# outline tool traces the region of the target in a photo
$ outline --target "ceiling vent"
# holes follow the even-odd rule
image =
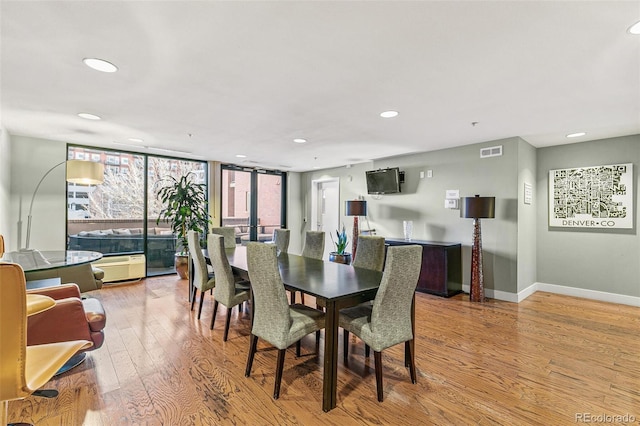
[[[485,158],[492,157],[501,156],[503,155],[502,150],[502,145],[498,146],[490,147],[480,149],[480,158]]]

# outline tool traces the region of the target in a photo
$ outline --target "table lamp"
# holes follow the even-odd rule
[[[92,161],[76,160],[67,160],[57,164],[52,167],[42,176],[35,189],[31,199],[28,216],[26,239],[24,250],[29,250],[31,225],[32,221],[32,211],[33,205],[38,189],[48,174],[62,164],[66,164],[66,181],[70,183],[74,183],[82,185],[94,185],[101,184],[104,179],[104,164]],[[20,218],[18,225],[18,245],[21,241],[21,236],[22,222]]]
[[[462,218],[473,218],[474,220],[471,271],[470,300],[473,302],[484,302],[485,298],[484,293],[483,270],[481,233],[480,218],[495,218],[495,197],[481,197],[475,194],[475,197],[463,197],[461,200],[461,208],[460,213]]]
[[[344,203],[346,203],[345,211],[346,216],[354,216],[353,234],[352,241],[352,258],[355,259],[357,247],[358,238],[359,234],[359,225],[358,216],[367,216],[367,202],[363,200],[348,200]]]

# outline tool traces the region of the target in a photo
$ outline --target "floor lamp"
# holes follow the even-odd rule
[[[104,165],[98,162],[79,160],[66,160],[55,165],[48,170],[42,177],[38,183],[33,193],[30,204],[28,216],[25,248],[20,250],[28,250],[30,242],[30,235],[32,220],[32,210],[35,198],[39,188],[48,174],[61,165],[66,164],[66,182],[84,185],[94,185],[101,184],[104,179]],[[18,246],[21,242],[22,219],[18,220]]]
[[[359,232],[359,223],[358,216],[367,216],[367,202],[363,200],[347,200],[346,203],[345,211],[346,216],[354,216],[353,234],[352,241],[352,257],[355,261]]]
[[[470,300],[473,302],[484,302],[485,298],[484,291],[482,247],[480,218],[495,218],[495,197],[481,197],[475,194],[475,197],[463,197],[461,200],[461,217],[474,219],[471,271]]]

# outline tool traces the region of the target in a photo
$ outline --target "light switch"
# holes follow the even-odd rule
[[[420,171],[419,175],[420,179],[422,179],[426,176],[425,175],[424,171]]]
[[[432,170],[428,170],[427,172],[427,176],[428,178],[432,178],[433,176],[433,172]]]

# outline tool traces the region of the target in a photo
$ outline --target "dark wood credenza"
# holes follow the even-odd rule
[[[422,266],[416,291],[433,294],[445,297],[449,297],[462,292],[462,277],[461,244],[415,240],[393,239],[385,239],[386,245],[391,246],[414,244],[419,245],[423,247],[422,260]]]

